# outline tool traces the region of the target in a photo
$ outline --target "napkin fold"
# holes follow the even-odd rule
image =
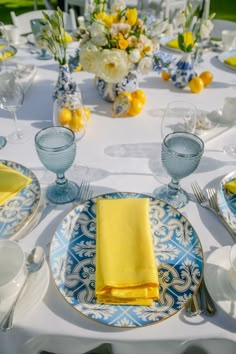
[[[234,67],[236,67],[236,56],[234,57],[230,57],[224,60],[224,63]]]
[[[233,194],[235,194],[236,196],[236,179],[233,180],[225,184],[224,185],[225,189],[232,193]]]
[[[24,175],[18,171],[1,163],[0,164],[0,205],[4,204],[6,202],[13,197],[32,181],[32,179]]]
[[[192,32],[185,32],[183,33],[184,41],[185,45],[187,46],[191,44],[193,44],[193,36]],[[179,49],[178,38],[178,37],[166,43],[166,46],[171,48],[178,49]]]
[[[97,302],[102,303],[152,306],[153,299],[159,299],[159,287],[157,267],[154,252],[151,228],[149,216],[149,198],[129,198],[125,199],[98,199],[96,206],[96,231],[96,291]]]

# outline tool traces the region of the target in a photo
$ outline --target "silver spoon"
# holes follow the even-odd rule
[[[23,292],[26,286],[27,282],[29,278],[32,273],[38,271],[42,266],[45,260],[45,254],[43,248],[39,246],[36,247],[32,249],[32,250],[28,256],[26,262],[26,267],[28,272],[25,280],[12,305],[4,317],[0,325],[0,330],[5,331],[12,328],[13,326],[13,319],[14,313],[18,300]]]

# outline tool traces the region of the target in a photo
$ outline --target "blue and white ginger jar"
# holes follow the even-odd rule
[[[179,88],[183,88],[188,85],[188,82],[193,79],[194,75],[195,76],[193,63],[192,58],[192,54],[190,53],[185,53],[178,62],[177,61],[176,67],[172,75],[171,79],[175,86]]]

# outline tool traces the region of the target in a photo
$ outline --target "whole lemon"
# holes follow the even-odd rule
[[[205,87],[209,85],[213,80],[213,74],[209,71],[205,71],[201,73],[199,77],[202,79]]]
[[[80,112],[78,108],[77,110],[74,110],[72,114],[72,118],[70,122],[69,123],[69,127],[72,131],[77,132],[84,128],[84,123],[83,116]]]
[[[188,84],[192,93],[197,93],[201,92],[204,87],[204,85],[203,81],[200,77],[196,76],[191,80],[190,80]]]
[[[88,107],[86,106],[84,106],[84,110],[87,121],[90,120],[91,117],[91,113]]]
[[[161,76],[163,80],[168,81],[171,77],[171,75],[167,72],[163,70],[161,73]]]
[[[132,93],[127,91],[121,91],[118,96],[123,96],[127,97],[129,102],[133,101],[132,100]]]
[[[143,108],[143,104],[139,99],[133,98],[131,102],[130,107],[128,111],[128,115],[133,116],[140,114]]]
[[[146,102],[146,95],[144,91],[140,89],[137,90],[133,92],[132,92],[131,96],[132,94],[132,99],[136,99],[140,101],[143,104],[147,103]]]
[[[70,122],[72,118],[72,114],[71,110],[70,110],[67,108],[61,108],[58,112],[58,119],[59,125],[60,123],[63,127],[64,126],[70,123]]]

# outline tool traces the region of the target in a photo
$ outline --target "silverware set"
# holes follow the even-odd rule
[[[191,300],[188,304],[186,308],[186,312],[191,316],[195,316],[195,315],[203,313],[209,316],[215,315],[216,308],[212,299],[207,289],[205,282],[203,278],[197,291],[193,296]],[[236,234],[233,229],[229,226],[220,213],[219,208],[217,202],[217,197],[215,188],[210,188],[206,189],[207,197],[203,192],[197,182],[193,182],[191,185],[194,194],[198,202],[202,207],[207,209],[214,213],[219,219],[233,238],[235,242],[236,238]]]

